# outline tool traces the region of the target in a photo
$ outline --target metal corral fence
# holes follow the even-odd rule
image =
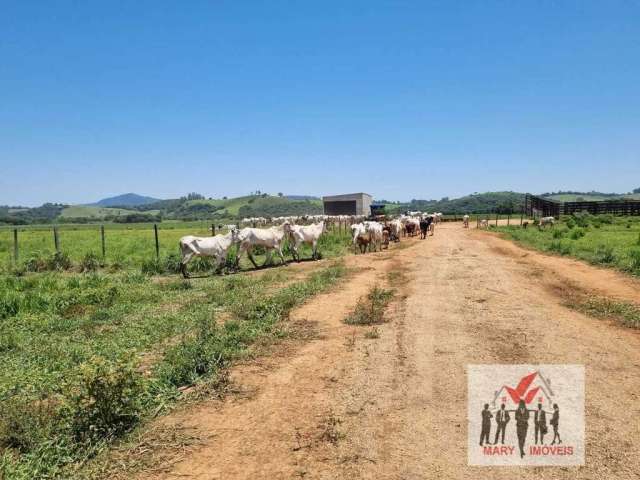
[[[558,202],[529,194],[525,194],[525,200],[524,211],[529,216],[535,218],[548,216],[552,216],[558,218],[562,215],[569,215],[581,212],[587,212],[595,215],[602,214],[625,215],[640,215],[640,200],[626,199],[617,199],[597,201],[586,201]]]

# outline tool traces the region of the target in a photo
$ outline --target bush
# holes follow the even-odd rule
[[[95,442],[113,436],[119,435],[129,430],[138,422],[141,411],[140,399],[143,393],[143,386],[139,375],[129,363],[107,361],[105,358],[95,357],[90,361],[80,366],[79,372],[69,396],[68,411],[73,435],[78,442]]]
[[[568,217],[565,221],[567,228],[572,229],[576,226],[576,222],[574,218],[572,217]]]
[[[595,259],[596,263],[609,264],[613,263],[616,259],[613,249],[610,245],[601,244],[596,247],[595,254]]]
[[[577,240],[581,238],[586,234],[585,229],[581,227],[573,228],[569,235],[570,239]]]
[[[565,229],[557,228],[552,231],[552,236],[554,239],[558,239],[563,237],[566,232],[566,230]]]
[[[85,254],[81,261],[79,266],[81,272],[95,272],[101,265],[100,261],[97,255],[92,252],[88,252],[90,253]]]

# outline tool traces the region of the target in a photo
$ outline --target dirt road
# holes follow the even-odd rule
[[[329,293],[317,297],[295,312],[293,320],[307,327],[312,339],[287,345],[283,353],[235,368],[232,379],[241,392],[220,401],[208,401],[165,420],[185,425],[208,438],[200,448],[188,451],[179,463],[143,474],[140,478],[251,479],[428,479],[576,478],[607,479],[639,478],[640,466],[640,334],[612,323],[587,317],[562,305],[560,284],[640,302],[637,282],[575,262],[525,251],[488,233],[463,229],[457,224],[444,224],[426,241],[414,240],[411,246],[366,256],[348,257],[348,264],[359,269],[347,283]],[[487,468],[467,466],[466,365],[487,363],[584,363],[586,370],[586,466],[570,468]],[[341,321],[372,285],[390,281],[399,292],[398,300],[390,306],[390,321],[376,328],[347,326]]]

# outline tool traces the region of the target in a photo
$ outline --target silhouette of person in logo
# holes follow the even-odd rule
[[[521,458],[523,458],[525,454],[524,451],[524,446],[526,438],[528,427],[528,423],[530,414],[523,399],[521,399],[515,413],[516,424],[518,441],[520,452]]]
[[[559,409],[558,405],[554,402],[553,408],[554,410],[550,423],[553,427],[554,433],[553,441],[552,441],[551,445],[554,445],[556,441],[556,437],[558,439],[558,443],[561,444],[562,442],[558,429],[559,427]]]
[[[496,431],[494,444],[498,443],[499,436],[501,433],[501,443],[504,444],[504,440],[506,428],[507,423],[510,421],[510,416],[508,412],[505,408],[505,404],[501,404],[501,409],[497,411],[496,416],[497,429]]]
[[[480,441],[480,446],[483,446],[483,442],[490,444],[489,436],[490,434],[492,413],[489,410],[489,404],[484,404],[484,408],[481,413],[482,417],[482,425]]]
[[[535,443],[538,444],[538,438],[540,439],[540,443],[544,444],[543,438],[548,430],[546,422],[546,412],[542,408],[542,403],[538,403],[538,408],[535,412],[534,420],[535,430]]]

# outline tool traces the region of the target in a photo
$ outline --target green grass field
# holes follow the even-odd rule
[[[147,227],[109,229],[111,247],[126,266],[115,272],[105,267],[89,273],[78,273],[76,266],[69,270],[15,275],[8,271],[0,275],[0,416],[0,478],[76,478],[78,465],[109,447],[111,441],[129,432],[151,415],[156,415],[180,397],[179,387],[213,379],[231,362],[250,353],[252,344],[259,339],[276,339],[287,331],[282,321],[289,310],[311,296],[336,283],[344,275],[344,268],[337,261],[322,265],[316,272],[301,280],[291,278],[293,268],[275,268],[256,275],[207,276],[186,281],[176,275],[160,277],[143,274],[138,262],[154,256],[153,239]],[[63,248],[75,261],[88,249],[94,249],[100,244],[95,229],[84,227],[64,232]],[[342,254],[349,245],[349,235],[331,231],[323,237],[321,248],[325,258]],[[46,228],[20,233],[26,244],[41,252],[50,252],[51,234]],[[186,231],[193,232],[194,226],[177,225],[164,231],[163,254],[171,249],[170,244]]]
[[[99,219],[109,215],[114,216],[120,216],[135,213],[136,211],[116,208],[107,208],[92,206],[75,205],[66,208],[61,212],[61,217],[68,219],[81,217]]]
[[[574,217],[565,217],[552,228],[540,230],[535,227],[524,229],[517,227],[498,227],[498,231],[502,232],[508,237],[524,245],[555,254],[572,256],[584,260],[593,264],[612,267],[634,275],[640,275],[640,217],[615,217],[608,215],[593,216],[589,215],[581,215]]]
[[[106,257],[102,260],[100,229],[99,225],[63,225],[58,227],[61,251],[68,256],[73,264],[78,265],[89,254],[95,255],[106,268],[117,269],[139,269],[144,264],[156,258],[153,224],[105,224]],[[51,258],[55,251],[53,227],[49,226],[35,227],[18,227],[19,265],[27,265],[31,261]],[[163,222],[158,225],[159,234],[160,258],[165,259],[178,254],[178,240],[185,235],[208,236],[210,224],[206,222]],[[14,243],[12,228],[0,228],[0,269],[7,271],[12,269]],[[320,250],[326,256],[336,256],[349,242],[350,237],[344,232],[330,232],[321,239]],[[310,256],[309,247],[304,247],[303,256]],[[245,258],[242,265],[248,268],[249,264]]]

